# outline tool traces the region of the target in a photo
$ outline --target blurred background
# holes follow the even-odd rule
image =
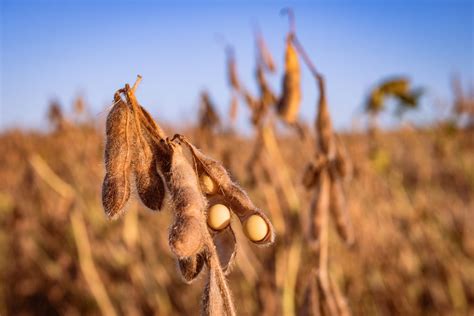
[[[466,315],[474,313],[474,66],[474,3],[460,0],[320,1],[175,1],[3,0],[0,4],[0,232],[0,315],[142,315],[186,315],[198,313],[204,278],[188,286],[181,280],[168,245],[167,234],[173,211],[168,208],[159,213],[147,211],[137,198],[131,198],[126,215],[116,221],[106,220],[101,203],[105,122],[115,91],[143,76],[136,97],[170,136],[179,131],[189,137],[209,155],[221,161],[253,199],[273,220],[279,236],[275,247],[262,249],[249,244],[236,227],[239,245],[235,268],[228,278],[240,315],[289,315],[315,314],[301,309],[307,302],[305,277],[315,263],[306,247],[298,225],[307,222],[314,192],[302,184],[305,166],[314,159],[318,134],[314,124],[320,92],[313,76],[300,57],[302,98],[297,113],[297,124],[280,117],[273,101],[262,124],[250,99],[263,97],[261,82],[255,75],[262,49],[259,37],[275,62],[275,71],[264,71],[268,87],[279,100],[282,93],[289,18],[279,12],[288,6],[294,10],[297,38],[325,80],[329,110],[337,137],[345,146],[352,165],[351,181],[343,182],[356,243],[347,248],[331,223],[329,245],[329,269],[346,307],[339,309],[339,314],[372,315]],[[230,83],[228,66],[233,60],[243,92]],[[321,314],[331,314],[331,310],[320,307]]]

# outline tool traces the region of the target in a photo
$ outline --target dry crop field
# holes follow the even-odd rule
[[[115,221],[106,220],[101,201],[101,186],[105,170],[103,164],[103,131],[95,121],[48,133],[9,130],[1,135],[0,142],[5,154],[1,155],[0,172],[2,180],[0,184],[1,313],[6,315],[35,314],[191,314],[199,308],[206,276],[199,276],[191,286],[183,282],[168,243],[168,227],[172,219],[172,203],[168,201],[160,213],[147,210],[136,198],[132,198],[123,217]],[[360,134],[342,134],[353,162],[354,174],[347,197],[355,238],[354,246],[347,248],[339,238],[332,224],[329,229],[330,272],[353,314],[472,314],[474,303],[474,236],[472,227],[474,203],[474,138],[472,130],[446,131],[439,126],[417,131],[381,132],[378,153],[372,155],[367,136]],[[223,162],[257,205],[266,211],[274,224],[277,237],[272,247],[260,248],[249,242],[233,218],[238,245],[232,270],[227,279],[240,315],[274,315],[305,307],[308,274],[316,266],[302,236],[312,197],[302,184],[303,166],[311,157],[303,142],[288,137],[279,139],[279,147],[297,197],[298,209],[289,210],[286,198],[269,179],[262,176],[253,181],[243,162],[249,160],[252,140],[234,135],[214,135],[214,145],[208,154]],[[182,133],[194,140],[197,130],[191,129]],[[268,165],[274,173],[281,172],[280,166]]]
[[[323,315],[469,315],[474,313],[474,160],[473,98],[455,90],[452,119],[418,127],[402,127],[389,131],[381,129],[377,119],[387,97],[400,101],[400,111],[416,109],[422,90],[413,87],[406,78],[387,78],[369,94],[365,109],[371,122],[368,131],[335,132],[332,124],[325,80],[299,41],[292,11],[284,11],[291,23],[285,38],[285,67],[278,93],[266,81],[275,70],[274,62],[261,34],[256,33],[257,57],[255,76],[259,94],[253,95],[239,77],[233,47],[226,46],[228,82],[232,95],[228,118],[220,118],[208,93],[203,91],[196,125],[183,128],[162,125],[159,117],[152,117],[156,105],[141,104],[136,94],[142,77],[111,91],[111,104],[102,115],[94,116],[80,98],[70,110],[52,103],[48,114],[50,125],[48,131],[4,130],[0,136],[0,315],[189,315]],[[308,67],[318,90],[315,121],[310,126],[299,120],[301,67]],[[240,102],[249,108],[252,136],[241,135],[234,126]]]

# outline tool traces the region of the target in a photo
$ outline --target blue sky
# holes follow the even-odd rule
[[[473,1],[447,0],[375,1],[252,1],[174,2],[140,1],[18,0],[12,1],[0,0],[1,70],[0,128],[17,126],[40,128],[46,125],[45,113],[50,100],[56,99],[69,108],[76,95],[83,94],[97,116],[111,102],[114,91],[141,74],[144,78],[137,93],[140,101],[161,121],[187,123],[195,120],[199,91],[207,88],[222,114],[226,114],[230,96],[226,78],[224,49],[216,40],[216,33],[221,34],[235,46],[239,73],[246,86],[255,91],[254,72],[255,56],[252,22],[257,21],[278,66],[278,74],[270,78],[271,85],[279,92],[287,21],[278,14],[281,8],[291,6],[296,13],[298,36],[320,71],[326,75],[331,112],[337,128],[349,128],[353,118],[358,112],[370,87],[382,78],[391,75],[408,75],[415,84],[428,89],[420,112],[407,116],[417,122],[427,122],[437,115],[435,103],[451,100],[450,76],[457,72],[466,84],[474,82],[474,12]],[[300,116],[306,120],[313,120],[317,95],[314,82],[308,71],[303,69],[303,101]],[[246,128],[248,113],[243,111],[239,125]],[[392,123],[387,117],[386,124]]]

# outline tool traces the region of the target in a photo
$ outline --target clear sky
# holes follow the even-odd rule
[[[369,88],[382,78],[391,75],[409,75],[414,83],[427,89],[420,113],[408,116],[418,122],[430,121],[436,114],[434,103],[438,100],[451,101],[450,76],[457,72],[466,84],[474,81],[474,12],[473,1],[450,0],[338,1],[257,1],[167,2],[149,1],[11,0],[0,0],[1,68],[0,127],[42,127],[45,123],[45,115],[49,101],[54,98],[69,107],[76,96],[83,94],[97,116],[111,102],[114,91],[140,74],[144,77],[137,94],[141,103],[162,121],[187,122],[195,120],[199,91],[207,88],[222,114],[226,114],[230,97],[226,78],[224,49],[216,40],[216,33],[221,34],[235,46],[239,72],[247,87],[255,90],[254,73],[255,57],[252,22],[257,21],[278,65],[278,74],[269,79],[275,90],[279,92],[287,21],[278,14],[281,8],[291,6],[296,14],[298,36],[320,71],[326,75],[331,112],[337,127],[348,128],[364,100]],[[300,117],[313,120],[317,93],[313,79],[305,68],[303,72],[303,101]],[[244,127],[247,120],[246,112],[239,123]]]

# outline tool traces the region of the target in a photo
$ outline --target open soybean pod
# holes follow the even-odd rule
[[[198,180],[193,168],[185,157],[181,146],[177,143],[167,139],[161,143],[169,156],[167,159],[163,159],[163,163],[159,167],[165,179],[171,199],[172,205],[174,209],[174,222],[170,229],[169,238],[169,242],[172,252],[179,258],[191,257],[202,251],[204,244],[204,235],[206,231],[205,222],[204,211],[206,207],[206,202],[199,187]]]
[[[344,195],[340,179],[336,176],[332,175],[330,183],[330,200],[329,205],[331,213],[335,221],[337,231],[346,244],[350,246],[354,243],[354,233],[352,224],[348,210],[346,206],[345,196]]]
[[[288,123],[294,123],[297,121],[301,100],[301,92],[300,81],[301,79],[300,66],[297,53],[293,44],[292,38],[295,34],[290,33],[287,38],[286,42],[285,65],[285,71],[282,86],[282,95],[278,103],[277,108],[278,113],[283,120]]]
[[[114,97],[115,104],[112,108],[108,115],[106,123],[105,165],[106,173],[102,188],[102,202],[106,215],[110,218],[115,218],[120,215],[130,197],[130,179],[132,152],[131,151],[133,140],[133,132],[131,123],[132,117],[131,109],[127,105],[121,98],[118,90]]]
[[[196,162],[198,173],[206,173],[218,186],[217,194],[212,198],[220,203],[228,206],[238,217],[241,222],[244,226],[244,228],[248,226],[249,220],[256,224],[257,228],[261,227],[262,222],[265,225],[263,228],[267,232],[260,240],[253,239],[246,233],[250,240],[256,244],[261,245],[268,245],[273,243],[275,236],[273,226],[265,214],[255,206],[246,193],[236,184],[232,181],[226,170],[221,163],[205,155],[181,135],[175,135],[188,146]],[[254,220],[257,216],[260,219]]]
[[[213,240],[219,259],[221,267],[226,276],[230,271],[235,258],[237,249],[236,238],[231,226],[229,225],[224,229],[220,231],[214,231],[211,233]]]
[[[207,221],[210,233],[217,251],[217,253],[221,266],[225,275],[229,272],[237,251],[235,235],[230,224],[231,220],[230,215],[230,210],[224,205],[225,201],[220,196],[216,195],[218,189],[216,184],[214,184],[216,190],[208,197],[209,205],[210,205],[207,211]],[[214,181],[204,174],[201,177],[207,178],[214,183]],[[209,188],[210,187],[205,185],[204,188]],[[202,182],[200,187],[203,187]]]

